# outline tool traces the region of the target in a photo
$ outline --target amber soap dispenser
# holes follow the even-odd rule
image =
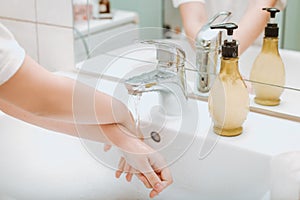
[[[284,64],[280,56],[278,49],[278,34],[279,30],[278,26],[275,21],[275,16],[277,12],[281,12],[275,8],[263,8],[263,10],[267,11],[271,14],[270,21],[265,28],[265,34],[261,51],[254,62],[251,72],[250,77],[255,94],[255,103],[266,106],[275,106],[280,104],[280,97],[283,91],[283,88],[285,84],[285,71]]]
[[[228,39],[224,41],[224,43],[222,46],[222,52],[220,73],[215,80],[210,92],[208,102],[210,115],[211,115],[214,125],[214,132],[219,135],[224,136],[236,136],[241,134],[243,130],[242,125],[246,118],[249,111],[249,96],[248,91],[244,82],[240,74],[238,67],[238,45],[236,40],[232,39],[233,31],[239,27],[233,23],[225,23],[211,26],[212,29],[226,29],[227,31]]]

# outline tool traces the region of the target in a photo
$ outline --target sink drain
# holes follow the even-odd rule
[[[161,141],[161,137],[160,137],[159,133],[158,133],[154,131],[151,132],[151,137],[153,141],[158,142],[160,142]]]

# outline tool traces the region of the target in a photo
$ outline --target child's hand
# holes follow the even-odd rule
[[[126,158],[122,157],[119,162],[119,168],[116,172],[116,177],[119,178],[122,173],[126,173],[126,179],[129,183],[132,179],[133,175],[134,175],[142,181],[146,188],[152,188],[149,196],[152,198],[156,196],[172,183],[173,179],[169,169],[167,168],[164,160],[161,155],[156,152],[148,146],[142,142],[140,142],[147,146],[146,149],[150,150],[146,153],[140,153],[136,154],[125,152],[124,154]],[[140,143],[136,149],[137,152],[141,152],[145,151],[145,147],[142,147],[143,150],[139,149]],[[128,163],[132,163],[131,165]]]

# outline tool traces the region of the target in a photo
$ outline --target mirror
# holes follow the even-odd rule
[[[299,16],[298,8],[300,10],[300,2],[296,0],[289,0],[286,9],[277,16],[276,18],[280,28],[279,39],[279,43],[281,56],[287,68],[296,68],[290,66],[295,66],[298,61],[296,52],[300,50],[300,29],[297,21],[295,16]],[[176,29],[176,27],[183,27],[180,19],[180,15],[178,9],[174,8],[171,1],[165,1],[165,24],[166,24],[173,29]],[[288,73],[286,79],[287,81],[285,85],[288,88],[295,88],[300,89],[300,81],[291,78],[290,76],[296,72],[288,69]],[[248,64],[247,68],[251,68],[255,58],[262,48],[260,46],[256,49],[253,49],[248,52],[246,57],[251,57],[245,60]]]
[[[75,45],[76,63],[77,63],[85,59],[97,45],[115,35],[128,30],[132,30],[141,27],[161,27],[162,21],[162,14],[153,17],[153,12],[157,12],[157,9],[162,10],[161,3],[149,1],[143,1],[143,4],[136,0],[127,1],[113,0],[109,1],[110,3],[111,19],[107,18],[107,14],[103,13],[99,14],[99,0],[73,0]],[[145,32],[140,36],[137,30],[133,35],[123,35],[115,41],[107,46],[103,47],[102,51],[105,52],[132,44],[132,42],[142,37],[151,37],[162,38],[162,33],[158,32],[154,35],[150,35]],[[92,55],[97,55],[94,51]],[[143,15],[140,14],[142,10]]]
[[[170,38],[174,40],[182,41],[186,44],[185,38],[181,30],[182,25],[178,9],[174,8],[171,0],[166,1],[160,0],[153,1],[141,0],[110,0],[111,15],[112,19],[107,19],[107,15],[99,15],[99,1],[95,0],[73,0],[74,20],[74,30],[76,63],[79,63],[87,58],[106,55],[115,50],[131,45],[139,40],[146,39],[163,39]],[[292,120],[300,119],[300,107],[298,103],[300,100],[300,81],[297,76],[300,72],[300,70],[297,66],[300,61],[300,29],[297,23],[298,10],[300,9],[300,3],[296,0],[289,0],[287,7],[281,14],[279,21],[280,31],[280,53],[285,65],[286,80],[281,97],[281,104],[278,106],[263,106],[256,104],[253,100],[254,97],[250,77],[250,73],[254,60],[260,51],[261,47],[257,46],[250,47],[240,58],[240,70],[251,92],[251,106],[253,111],[265,113],[271,115],[278,113],[287,118],[296,118]],[[191,62],[195,62],[195,53],[191,47],[185,46],[189,58]],[[255,83],[275,88],[282,87],[275,84]],[[136,29],[145,27],[157,27],[157,29],[147,30]],[[192,82],[194,77],[193,73],[188,72],[189,80]],[[111,61],[112,57],[120,56],[113,53],[107,61]],[[90,72],[95,73],[92,68]],[[101,48],[96,47],[100,44]],[[144,60],[141,56],[139,59]]]

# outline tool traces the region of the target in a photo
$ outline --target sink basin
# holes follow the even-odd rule
[[[232,138],[217,137],[212,131],[207,102],[189,100],[180,117],[171,117],[163,114],[159,105],[156,93],[150,93],[142,96],[140,108],[142,122],[141,126],[147,143],[159,151],[166,159],[174,178],[174,183],[154,199],[168,200],[195,199],[219,200],[223,199],[238,200],[269,200],[268,193],[270,189],[270,161],[272,157],[282,153],[300,150],[299,142],[300,138],[300,123],[290,121],[249,112],[248,118],[244,124],[244,131],[242,135]],[[113,177],[120,155],[116,147],[107,153],[103,152],[103,144],[85,140],[37,127],[15,119],[4,114],[0,114],[0,199],[12,199],[25,200],[29,199],[50,200],[70,199],[75,200],[110,200],[127,199],[133,200],[148,199],[149,190],[144,187],[135,177],[131,183],[127,183],[124,177],[119,180]],[[86,84],[94,85],[95,81],[101,82],[98,89],[112,95],[116,95],[116,83],[104,80],[98,81],[86,76]],[[152,131],[160,134],[160,142],[154,141],[151,136]],[[126,87],[117,91],[121,98],[127,93]]]
[[[15,119],[2,113],[0,117],[0,155],[1,159],[0,170],[0,197],[12,199],[49,199],[53,200],[70,199],[74,200],[85,199],[107,199],[111,200],[124,199],[148,199],[149,190],[145,188],[135,177],[130,185],[123,177],[119,180],[114,178],[114,169],[117,165],[119,154],[115,148],[104,154],[103,149],[103,144],[84,140],[40,128]],[[174,184],[154,199],[197,199],[201,198],[210,200],[227,199],[248,200],[262,199],[269,187],[268,178],[269,157],[227,144],[221,140],[212,133],[209,125],[204,124],[192,133],[186,129],[178,131],[176,127],[170,124],[176,124],[179,120],[166,118],[166,126],[162,128],[158,123],[159,120],[151,122],[151,126],[143,121],[143,132],[145,136],[145,141],[154,148],[159,149],[169,163],[174,179]],[[149,134],[154,131],[158,131],[162,140],[158,143],[152,140]],[[201,134],[204,129],[208,129],[208,135]],[[157,111],[155,119],[159,119],[160,113]]]
[[[250,113],[244,125],[244,134],[234,138],[221,138],[212,133],[211,122],[208,113],[207,103],[193,100],[189,100],[187,108],[179,118],[164,115],[156,104],[157,93],[149,93],[142,97],[141,106],[142,129],[147,143],[161,152],[168,162],[175,182],[155,199],[167,200],[172,199],[200,199],[219,200],[223,199],[240,200],[266,200],[270,199],[268,195],[270,188],[269,178],[270,162],[273,156],[286,152],[299,150],[300,132],[300,124],[286,120]],[[124,177],[118,180],[114,176],[120,153],[114,148],[106,154],[103,150],[103,144],[85,140],[40,128],[12,118],[4,114],[0,114],[0,156],[1,160],[0,169],[0,199],[24,199],[59,200],[63,199],[86,200],[148,199],[149,190],[144,187],[135,177],[131,183],[127,183]],[[102,81],[100,90],[111,94],[115,93],[113,88],[118,84],[108,81]],[[151,137],[151,132],[159,132],[161,141],[157,143]],[[85,83],[93,85],[94,81],[88,76]],[[119,93],[126,93],[125,86]]]

